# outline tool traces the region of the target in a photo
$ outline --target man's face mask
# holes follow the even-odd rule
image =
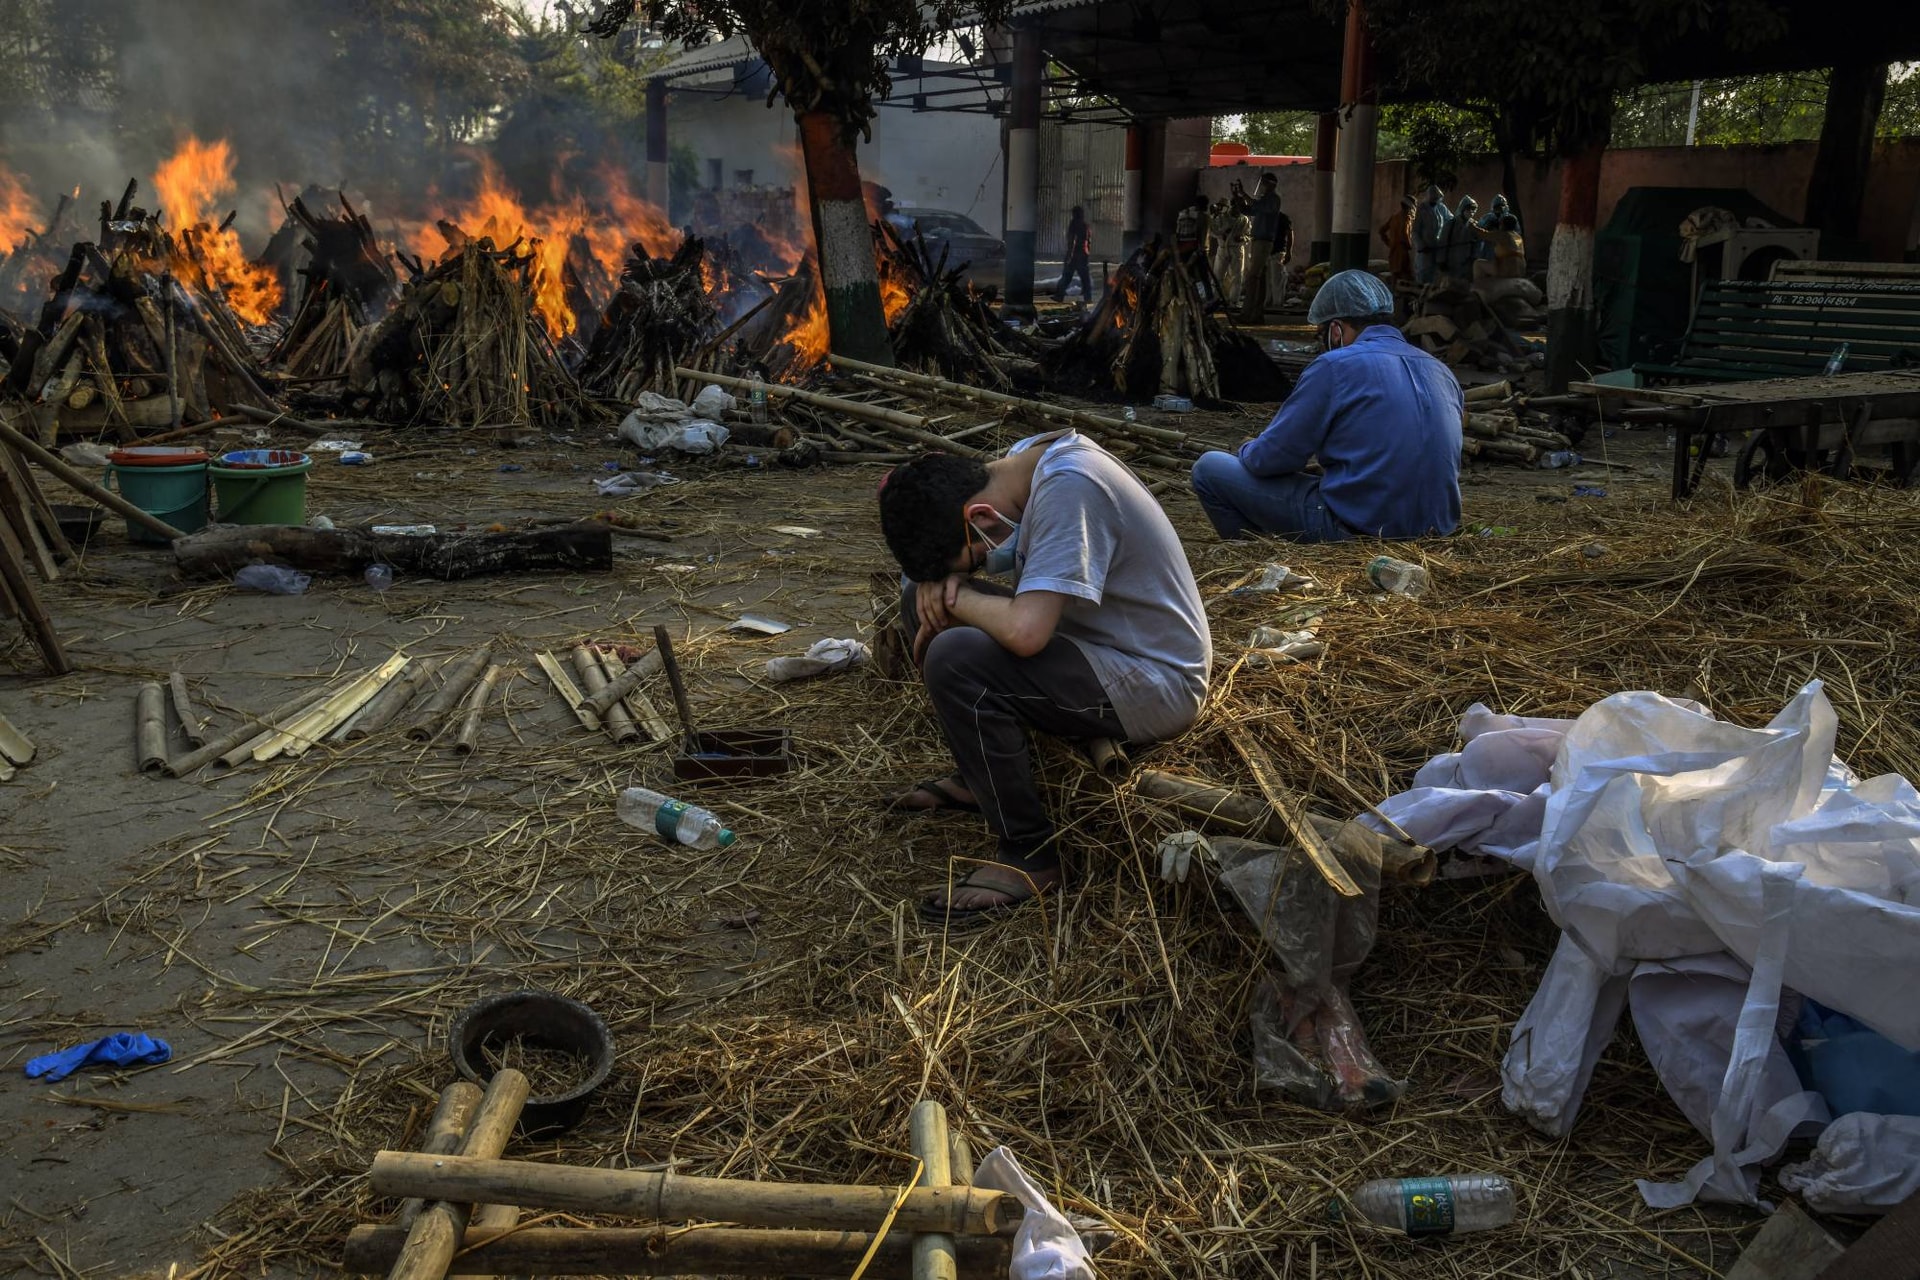
[[[1018,523],[1008,519],[989,506],[978,509],[1007,530],[1002,539],[996,540],[976,527],[973,522],[974,511],[963,515],[968,547],[976,536],[987,548],[986,553],[976,561],[976,568],[989,574],[998,575],[1009,573],[1014,569],[1019,529]]]

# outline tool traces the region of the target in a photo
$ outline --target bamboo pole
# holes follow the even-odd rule
[[[586,705],[597,715],[602,715],[616,703],[638,687],[641,682],[662,670],[662,658],[656,649],[641,657],[597,691],[589,693]]]
[[[184,675],[176,671],[169,674],[168,686],[175,715],[179,721],[191,747],[197,750],[205,745],[205,725],[193,708]]]
[[[572,652],[572,661],[589,695],[603,690],[609,682],[596,654],[585,645],[577,645]],[[626,744],[639,739],[640,732],[620,700],[616,698],[610,702],[602,716],[604,724],[617,744]]]
[[[438,734],[442,721],[461,701],[475,680],[480,678],[489,662],[491,654],[490,646],[483,645],[480,649],[457,660],[450,661],[444,669],[446,673],[442,685],[407,730],[407,738],[417,741],[429,741]]]
[[[671,729],[661,714],[641,690],[636,686],[628,692],[622,700],[630,716],[643,729],[649,743],[665,740],[672,736]],[[596,649],[595,654],[602,667],[604,676],[610,682],[617,678],[612,666],[613,658],[605,649]]]
[[[305,713],[288,726],[253,748],[251,755],[254,762],[264,762],[282,754],[297,758],[363,706],[406,666],[409,660],[405,654],[396,653],[380,666],[357,677],[345,687]]]
[[[224,768],[233,768],[250,758],[254,750],[263,745],[314,708],[337,694],[338,688],[322,688],[307,695],[299,706],[284,716],[278,716],[270,723],[254,725],[239,736],[234,746],[219,756],[218,763]]]
[[[480,1086],[460,1080],[443,1091],[420,1147],[425,1155],[449,1155],[457,1151],[483,1097]],[[402,1228],[409,1228],[427,1204],[426,1200],[411,1198],[403,1202],[394,1220]]]
[[[263,729],[272,733],[274,725],[287,722],[327,695],[325,688],[318,690],[308,689],[263,715],[245,717],[240,725],[195,751],[169,761],[165,768],[166,776],[178,778],[189,776],[208,763],[224,757],[258,737]]]
[[[6,717],[0,715],[0,754],[16,765],[25,765],[32,760],[36,752],[35,746],[29,738],[15,727]]]
[[[383,1151],[375,1155],[369,1176],[372,1189],[380,1195],[419,1195],[465,1202],[514,1203],[528,1207],[620,1215],[654,1222],[723,1221],[755,1226],[851,1231],[877,1226],[900,1200],[893,1226],[907,1232],[942,1231],[960,1235],[993,1234],[1020,1214],[1018,1202],[1002,1193],[970,1188],[914,1188],[902,1196],[894,1187],[756,1182],[639,1171],[573,1167],[504,1160],[422,1156],[407,1152]]]
[[[833,366],[887,380],[891,379],[930,393],[980,401],[1019,410],[1032,416],[1084,425],[1092,428],[1155,443],[1188,444],[1189,435],[1178,430],[1112,418],[1073,408],[1054,405],[988,389],[968,386],[938,377],[902,369],[890,369],[834,354],[828,358]]]
[[[919,1187],[947,1187],[952,1185],[951,1154],[947,1116],[940,1103],[925,1098],[915,1104],[910,1114],[910,1141],[912,1152],[922,1163]],[[921,1233],[912,1237],[912,1280],[957,1280],[958,1268],[953,1236],[943,1233]]]
[[[834,1277],[847,1280],[873,1243],[866,1232],[744,1229],[706,1226],[666,1232],[656,1227],[528,1228],[484,1232],[476,1217],[448,1271],[448,1275],[541,1275]],[[394,1226],[358,1226],[348,1236],[340,1269],[348,1274],[384,1274],[405,1242],[405,1232]],[[1011,1262],[1011,1239],[1003,1236],[969,1236],[956,1239],[959,1280],[1006,1280]],[[896,1230],[883,1239],[864,1273],[864,1280],[910,1280],[912,1273],[911,1240]]]
[[[459,1249],[472,1212],[473,1201],[450,1202],[438,1198],[419,1213],[408,1230],[406,1239],[388,1274],[391,1280],[441,1280]],[[432,1165],[466,1158],[492,1161],[505,1147],[530,1091],[528,1081],[523,1073],[507,1067],[493,1077],[460,1148],[460,1156],[419,1155],[415,1157]],[[498,1198],[482,1198],[481,1203],[496,1203]]]
[[[141,685],[136,700],[136,742],[138,766],[142,773],[158,772],[166,763],[166,728],[164,692],[159,684],[152,682]]]
[[[74,490],[170,541],[187,536],[182,532],[93,481],[64,461],[60,456],[19,432],[7,423],[0,421],[0,440],[24,453]]]
[[[370,736],[384,728],[400,715],[419,692],[426,687],[439,664],[429,660],[421,660],[395,681],[388,684],[362,711],[354,723],[347,728],[345,736],[349,741]]]
[[[551,653],[536,654],[536,661],[547,675],[556,690],[576,716],[583,728],[597,733],[603,726],[601,717],[587,705],[587,700]]]
[[[981,456],[979,451],[928,430],[928,420],[919,416],[779,384],[765,384],[768,394],[843,414],[885,429],[898,436],[940,450],[973,457]],[[675,374],[738,390],[747,390],[752,384],[747,380],[676,366]]]
[[[474,687],[465,704],[462,725],[454,745],[457,754],[470,755],[476,749],[478,733],[482,723],[486,705],[496,684],[507,669],[504,665],[490,665],[482,678]]]
[[[1260,745],[1241,726],[1231,726],[1227,732],[1228,740],[1247,766],[1261,792],[1285,829],[1333,889],[1343,897],[1361,897],[1364,893],[1317,830],[1305,818],[1281,781],[1271,759]]]

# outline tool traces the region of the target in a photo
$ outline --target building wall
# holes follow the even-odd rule
[[[993,235],[1001,234],[1002,169],[999,121],[983,114],[921,112],[883,107],[874,123],[871,141],[858,147],[862,177],[890,188],[896,203],[956,211],[972,217]],[[689,93],[671,94],[668,110],[669,146],[690,148],[698,158],[700,184],[711,187],[717,160],[721,185],[791,185],[804,179],[792,113],[779,101],[768,107],[762,90],[719,97]]]
[[[1123,216],[1122,193],[1125,150],[1124,126],[1043,119],[1040,130],[1036,254],[1042,260],[1056,260],[1064,256],[1066,230],[1073,206],[1082,205],[1090,222],[1093,259],[1097,262],[1119,259]]]

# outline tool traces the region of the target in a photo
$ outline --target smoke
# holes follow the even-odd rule
[[[273,184],[286,183],[289,197],[308,183],[366,188],[423,184],[423,175],[382,172],[400,166],[351,143],[384,108],[364,73],[370,9],[365,0],[12,0],[0,7],[25,21],[40,20],[53,41],[46,65],[26,69],[0,116],[0,163],[27,176],[40,203],[50,208],[59,193],[82,186],[82,209],[90,216],[101,200],[117,200],[130,177],[142,183],[138,206],[153,208],[152,175],[187,136],[233,143],[237,192],[228,199],[251,243],[280,222]],[[391,96],[433,90],[391,77]]]

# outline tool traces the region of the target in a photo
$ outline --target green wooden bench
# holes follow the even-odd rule
[[[1843,343],[1848,345],[1843,372],[1868,372],[1920,366],[1920,283],[1873,280],[1758,282],[1720,280],[1706,283],[1678,356],[1672,364],[1636,364],[1633,371],[1652,381],[1724,382],[1818,375]]]

